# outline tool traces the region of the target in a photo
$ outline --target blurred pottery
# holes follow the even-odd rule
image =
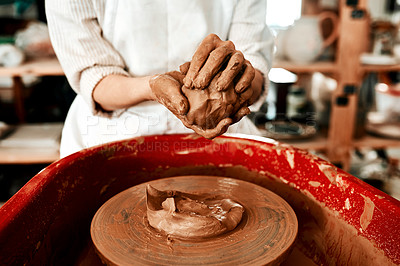
[[[282,44],[286,57],[291,61],[298,63],[309,63],[315,61],[322,52],[338,38],[338,17],[334,12],[325,11],[316,16],[303,16],[298,20],[297,20],[293,26],[286,31],[283,44]],[[330,20],[333,26],[331,34],[325,39],[323,37],[321,27],[323,21]]]

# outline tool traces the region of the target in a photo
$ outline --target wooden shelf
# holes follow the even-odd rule
[[[63,76],[64,73],[56,57],[50,57],[48,58],[41,58],[33,59],[15,67],[0,67],[0,76],[7,76],[13,78],[13,86],[17,115],[22,118],[24,116],[22,92],[24,88],[21,78],[26,75],[39,76]],[[10,148],[0,147],[0,164],[46,164],[51,163],[59,159],[59,153],[58,148],[51,149],[51,148],[40,149],[32,148]]]
[[[277,60],[273,63],[273,68],[283,68],[289,71],[297,73],[310,73],[314,72],[331,73],[335,73],[337,70],[337,66],[335,62],[328,62],[324,61],[316,62],[308,64],[299,64],[287,61],[283,61]]]
[[[42,58],[28,61],[23,64],[19,66],[13,67],[0,67],[0,76],[21,77],[25,75],[40,76],[58,76],[65,75],[61,67],[61,66],[56,58],[52,57],[53,58]]]
[[[282,140],[281,142],[288,144],[297,148],[307,150],[322,151],[326,150],[327,146],[327,138],[321,135],[317,135],[317,136],[308,139],[298,140]]]
[[[393,148],[400,147],[400,140],[398,139],[383,138],[370,135],[366,135],[360,139],[355,139],[353,142],[353,147],[358,148],[364,148],[362,147],[371,148],[389,148],[387,147]]]
[[[352,146],[354,148],[395,148],[400,147],[400,139],[393,139],[373,136],[371,135],[366,135],[359,139],[354,139]],[[327,144],[328,142],[327,137],[319,135],[310,139],[298,140],[286,140],[281,142],[288,144],[300,149],[308,150],[323,151],[327,149]]]
[[[0,148],[0,164],[48,164],[53,162],[59,159],[60,157],[58,149],[45,149],[23,148]]]
[[[379,72],[396,71],[400,71],[400,64],[397,64],[393,65],[361,65],[361,69],[365,72]]]
[[[29,124],[19,125],[11,128],[12,131],[0,140],[0,164],[48,164],[54,162],[60,158],[59,152],[61,131],[62,131],[63,123],[42,123],[38,124]]]
[[[281,61],[277,60],[273,65],[273,68],[283,68],[289,71],[297,73],[310,73],[314,72],[329,73],[333,73],[337,72],[337,66],[335,62],[316,62],[308,64],[299,64],[287,61]],[[400,64],[393,65],[360,65],[360,69],[365,72],[381,72],[396,71],[400,71]]]
[[[56,57],[48,57],[46,58],[41,58],[33,59],[15,67],[0,67],[0,76],[12,77],[13,83],[12,88],[14,92],[15,110],[20,123],[25,121],[25,116],[24,101],[23,92],[25,88],[22,78],[24,76],[63,76],[64,74],[61,66],[58,61]]]

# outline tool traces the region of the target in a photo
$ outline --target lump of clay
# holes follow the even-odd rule
[[[182,91],[189,101],[189,110],[186,116],[187,120],[190,124],[195,125],[205,130],[215,128],[222,119],[229,117],[233,117],[243,104],[239,94],[235,90],[232,83],[225,91],[218,91],[216,84],[221,72],[219,72],[213,79],[209,85],[209,86],[202,90],[196,89],[190,89],[183,86]]]
[[[192,194],[172,190],[166,191],[160,191],[149,185],[146,186],[147,205],[147,216],[149,224],[154,228],[171,236],[185,239],[198,238],[207,238],[216,236],[234,229],[241,220],[244,209],[240,204],[230,199],[213,196]]]

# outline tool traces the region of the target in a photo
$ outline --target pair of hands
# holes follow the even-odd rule
[[[254,93],[251,86],[253,80],[255,76],[255,71],[250,62],[246,60],[241,52],[235,49],[234,44],[230,41],[222,41],[216,34],[210,34],[203,40],[193,56],[192,61],[184,64],[180,67],[180,72],[176,71],[170,72],[153,77],[150,81],[150,86],[155,99],[165,106],[179,118],[185,126],[192,129],[198,134],[206,138],[213,138],[226,132],[227,128],[232,124],[237,122],[250,112],[248,106],[252,104],[251,100]],[[202,90],[206,88],[210,85],[212,80],[218,91],[225,91],[233,86],[236,93],[240,95],[240,107],[237,112],[229,117],[222,118],[214,128],[206,129],[190,123],[185,115],[188,113],[190,107],[188,100],[182,92],[182,87],[196,90]]]

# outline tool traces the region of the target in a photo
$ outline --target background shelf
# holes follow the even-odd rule
[[[40,76],[54,76],[65,75],[56,57],[52,57],[50,58],[41,58],[28,61],[19,66],[13,67],[0,67],[0,76],[9,76],[13,77],[18,76],[20,77],[25,75]]]
[[[287,61],[283,61],[277,60],[273,63],[273,68],[283,68],[289,71],[291,71],[297,73],[309,73],[314,72],[331,73],[335,73],[337,70],[337,66],[335,62],[324,62],[326,61],[315,62],[308,64],[299,64]]]
[[[361,65],[361,69],[365,72],[383,72],[396,71],[400,71],[400,64],[395,64],[397,65]]]
[[[354,148],[395,148],[400,147],[400,139],[393,139],[373,136],[371,135],[366,135],[358,139],[354,139],[352,146]],[[318,135],[312,138],[301,140],[286,140],[280,142],[286,143],[300,149],[309,150],[321,151],[325,151],[327,148],[328,140],[326,136]]]
[[[44,149],[22,148],[0,148],[0,164],[46,164],[51,163],[59,159],[60,157],[58,149]]]

